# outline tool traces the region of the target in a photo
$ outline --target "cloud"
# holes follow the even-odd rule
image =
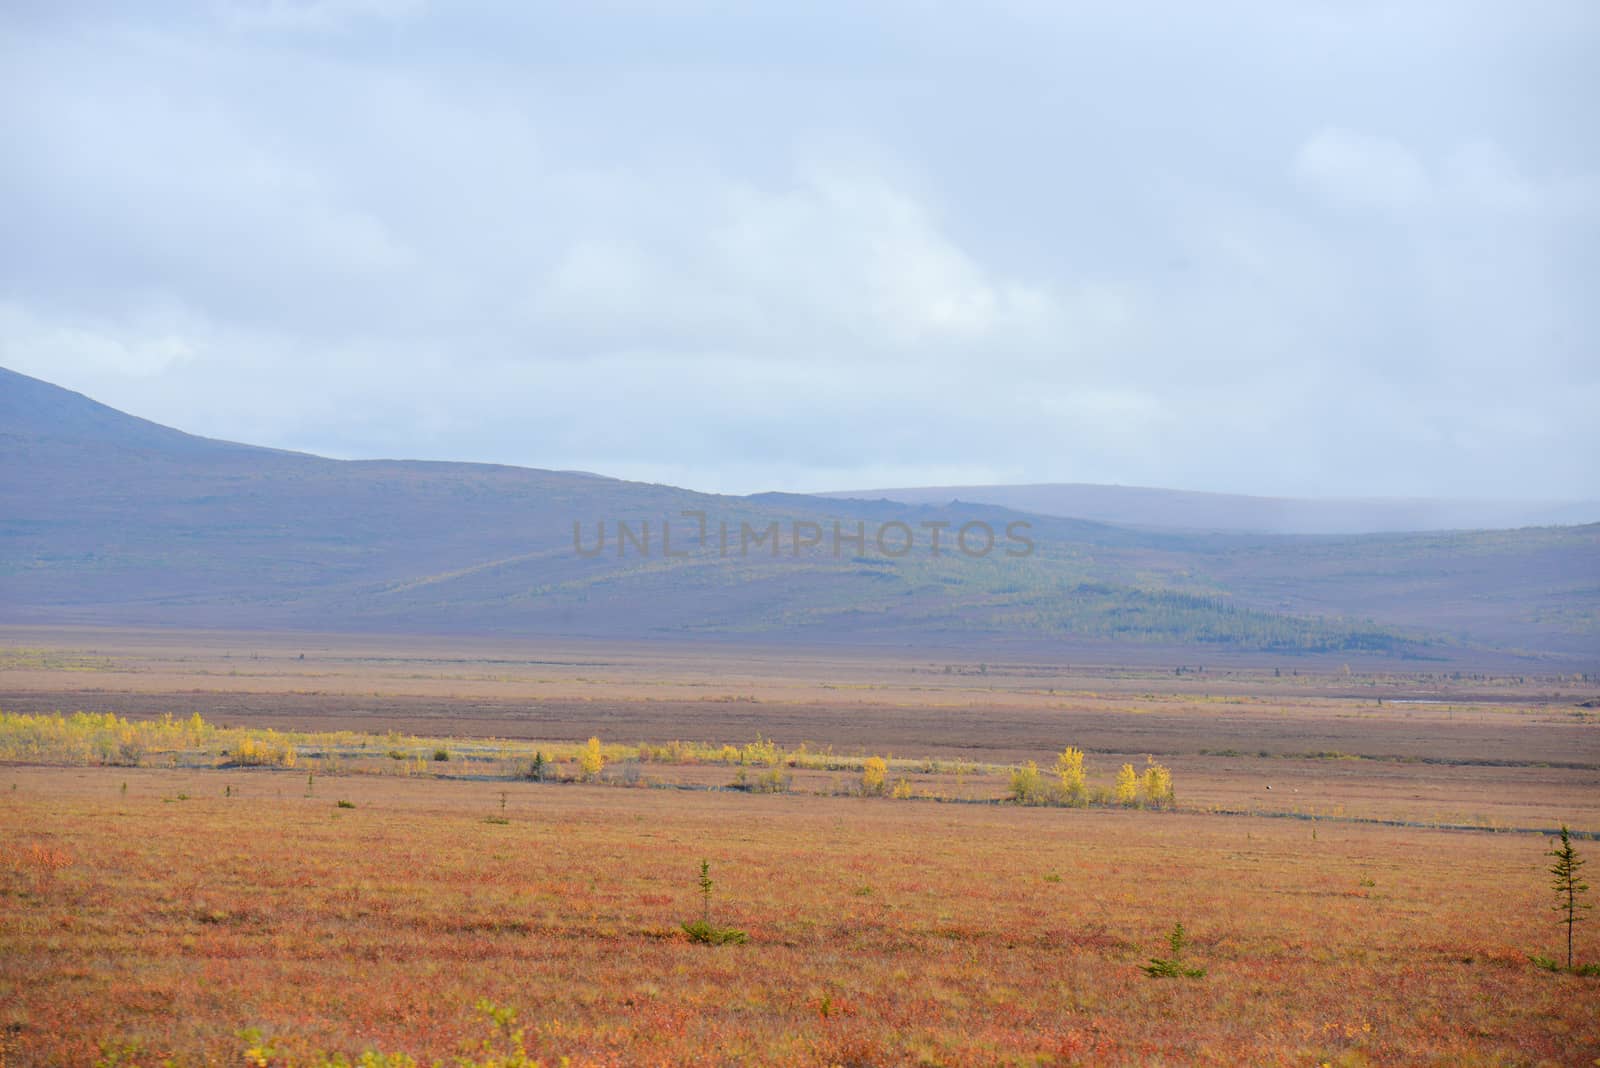
[[[819,164],[805,164],[783,188],[763,188],[719,174],[694,184],[618,189],[618,199],[637,206],[647,198],[663,220],[683,211],[694,221],[685,227],[647,226],[643,237],[621,231],[575,239],[531,288],[529,311],[534,325],[562,333],[578,352],[615,348],[693,353],[706,348],[747,353],[753,359],[802,358],[812,363],[925,360],[979,345],[1016,354],[1062,342],[1071,296],[984,267],[942,231],[923,204],[875,175]],[[1078,297],[1086,328],[1103,331],[1118,312],[1104,293]],[[600,206],[595,227],[626,209],[620,204]]]
[[[0,97],[0,132],[10,149],[0,188],[0,362],[184,429],[348,456],[411,455],[580,468],[726,490],[846,488],[888,482],[1115,481],[1258,493],[1600,495],[1600,432],[1590,414],[1600,384],[1595,303],[1600,144],[1573,104],[1591,86],[1587,6],[1554,4],[1549,22],[1509,19],[1490,6],[1341,7],[1336,14],[1222,8],[1204,20],[1157,4],[1158,19],[1004,4],[981,17],[846,4],[723,12],[706,6],[282,3],[34,8],[0,24],[0,58],[16,91]]]
[[[417,17],[426,7],[424,0],[221,0],[213,5],[213,12],[222,24],[233,30],[261,31],[328,32],[345,28],[360,21]]]
[[[1295,173],[1328,197],[1358,205],[1405,211],[1424,207],[1433,197],[1433,183],[1423,166],[1406,147],[1389,139],[1339,130],[1323,130],[1311,137],[1299,150],[1295,159]]]
[[[200,356],[200,346],[182,322],[174,322],[173,312],[148,309],[133,330],[123,323],[108,329],[77,323],[40,321],[21,305],[0,302],[0,364],[43,371],[66,366],[91,376],[150,378],[166,373]]]

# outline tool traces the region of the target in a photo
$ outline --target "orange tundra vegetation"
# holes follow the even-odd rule
[[[881,803],[857,799],[352,776],[326,797],[297,770],[7,767],[0,779],[0,1026],[16,1064],[243,1064],[321,1065],[370,1053],[369,1064],[516,1063],[619,1065],[730,1062],[801,1064],[1587,1064],[1600,1048],[1594,979],[1536,969],[1527,956],[1554,950],[1541,837],[1325,824],[1126,809]],[[714,921],[748,934],[746,944],[696,945],[682,925],[704,915],[700,861],[715,874]],[[1184,965],[1204,975],[1171,982],[1145,974],[1181,921]],[[1579,958],[1593,959],[1592,932],[1580,931]]]

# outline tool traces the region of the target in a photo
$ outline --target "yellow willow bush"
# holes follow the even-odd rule
[[[1151,757],[1147,757],[1147,765],[1140,783],[1140,791],[1144,804],[1157,808],[1170,807],[1174,801],[1174,794],[1171,773],[1165,766],[1158,763]]]
[[[1020,767],[1013,769],[1010,776],[1009,791],[1014,801],[1024,804],[1042,804],[1049,800],[1049,796],[1045,781],[1035,762],[1029,761]]]
[[[579,769],[583,777],[591,780],[596,778],[604,767],[605,759],[602,749],[602,745],[598,737],[591,737],[580,752],[578,758]]]
[[[881,757],[873,756],[866,759],[862,766],[861,789],[863,795],[881,795],[884,791],[885,781],[887,773],[887,762]]]
[[[789,767],[833,771],[860,768],[861,763],[860,759],[835,755],[831,746],[815,751],[809,750],[803,742],[798,748],[787,753],[784,760]]]
[[[680,765],[687,765],[703,763],[751,763],[745,758],[745,751],[731,745],[715,745],[674,740],[661,744],[642,742],[637,746],[637,757],[641,762]]]
[[[227,755],[230,763],[237,765],[294,768],[297,756],[295,746],[272,730],[268,730],[260,738],[247,734],[241,736]]]
[[[129,721],[110,713],[39,714],[35,715],[0,712],[0,759],[72,764],[112,764],[137,765],[146,755],[203,748],[216,732],[197,714],[186,720],[175,720],[169,715],[147,721]]]
[[[1055,769],[1063,799],[1067,804],[1078,805],[1085,803],[1088,797],[1083,750],[1069,746],[1057,758]]]
[[[1114,799],[1116,803],[1130,806],[1137,803],[1139,794],[1139,779],[1132,765],[1125,763],[1118,772],[1114,786]]]
[[[638,756],[641,762],[652,762],[668,764],[694,764],[710,758],[706,747],[684,742],[679,740],[675,740],[662,744],[639,743]]]
[[[772,739],[763,739],[758,732],[756,740],[743,748],[740,755],[740,763],[749,765],[766,766],[773,766],[779,763],[784,755],[782,750]]]
[[[219,728],[195,714],[185,720],[166,715],[150,720],[129,721],[110,713],[23,715],[0,712],[0,759],[60,764],[94,764],[136,766],[151,757],[190,754],[190,760],[236,765],[292,768],[298,762],[294,739],[275,730],[255,731]]]
[[[727,744],[716,745],[675,740],[661,744],[642,742],[636,747],[640,762],[680,765],[707,763],[740,764],[750,766],[783,766],[816,770],[859,770],[863,764],[860,758],[835,756],[831,747],[813,751],[803,742],[793,749],[785,749],[774,741],[758,735],[756,741],[740,747]]]

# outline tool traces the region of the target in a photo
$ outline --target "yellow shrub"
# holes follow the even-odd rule
[[[592,736],[580,752],[578,760],[580,770],[584,778],[593,779],[598,776],[604,765],[604,759],[600,739]]]
[[[1012,770],[1010,778],[1010,792],[1014,800],[1026,804],[1034,804],[1045,800],[1044,781],[1035,762],[1029,761],[1022,766]]]
[[[1125,805],[1132,805],[1137,803],[1139,790],[1139,779],[1132,765],[1125,763],[1118,772],[1114,788],[1114,797],[1117,803]]]
[[[1147,766],[1142,779],[1141,787],[1145,802],[1153,807],[1161,807],[1170,806],[1174,798],[1172,779],[1169,769],[1154,761],[1153,757],[1147,757]]]
[[[138,764],[147,753],[174,753],[194,744],[190,736],[194,720],[184,725],[165,715],[156,720],[128,721],[110,713],[75,713],[69,717],[58,715],[20,715],[0,712],[0,759],[27,760],[71,764]]]
[[[275,731],[269,730],[261,738],[245,733],[235,744],[231,753],[233,763],[244,766],[271,766],[294,768],[298,756],[293,745],[279,736]]]
[[[740,756],[740,762],[748,765],[771,766],[778,763],[782,754],[776,743],[769,739],[764,739],[758,734],[755,742],[746,745]]]
[[[912,785],[906,778],[901,778],[897,780],[892,792],[892,797],[896,799],[910,799],[913,795]]]
[[[694,747],[679,740],[674,740],[662,745],[652,745],[648,743],[641,743],[639,750],[639,759],[643,762],[654,762],[670,764],[684,764],[697,762]]]
[[[862,794],[877,795],[883,794],[887,768],[887,762],[881,757],[873,756],[866,759],[863,765],[861,783]]]
[[[1084,765],[1084,752],[1080,749],[1068,746],[1057,758],[1055,769],[1064,798],[1068,803],[1077,804],[1083,802],[1087,796],[1087,789]]]

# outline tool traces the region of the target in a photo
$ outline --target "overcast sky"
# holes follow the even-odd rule
[[[192,432],[345,457],[403,456],[573,468],[724,492],[1072,480],[1291,495],[1600,496],[1600,279],[1599,3],[1017,3],[1011,4],[298,2],[101,4],[8,0],[0,15],[0,364]]]

